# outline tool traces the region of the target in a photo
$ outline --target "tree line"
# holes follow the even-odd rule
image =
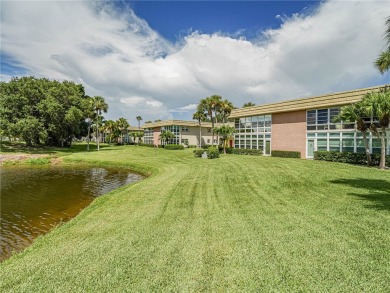
[[[7,82],[0,82],[0,136],[12,139],[21,139],[26,142],[26,146],[36,146],[40,145],[62,147],[69,147],[74,139],[79,139],[86,137],[88,151],[92,133],[96,140],[97,147],[99,151],[102,133],[106,133],[106,139],[110,142],[115,141],[124,143],[124,135],[128,134],[127,129],[130,125],[125,118],[120,118],[116,121],[104,119],[103,113],[107,113],[109,106],[103,97],[99,96],[91,97],[85,94],[85,90],[83,86],[70,81],[60,81],[31,77],[16,77]],[[139,124],[139,132],[131,133],[134,138],[142,138]],[[137,119],[140,124],[142,117],[138,116]]]

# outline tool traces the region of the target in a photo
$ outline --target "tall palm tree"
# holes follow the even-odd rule
[[[209,97],[202,99],[198,105],[198,110],[202,111],[203,110],[205,111],[210,118],[212,124],[212,128],[214,128],[214,120],[215,114],[219,108],[222,99],[219,95],[214,95]],[[214,145],[214,131],[212,134],[212,145]]]
[[[228,140],[233,137],[233,136],[235,132],[235,128],[228,125],[223,125],[220,127],[213,128],[213,132],[218,133],[216,134],[222,137],[223,143],[224,154],[226,154],[226,148]]]
[[[383,74],[390,69],[390,17],[388,17],[386,21],[386,25],[387,27],[384,35],[387,43],[387,49],[381,52],[374,64],[381,74]]]
[[[141,116],[137,116],[136,118],[138,122],[139,130],[140,132],[140,122],[142,119],[142,117]]]
[[[123,144],[123,137],[125,133],[126,133],[128,128],[130,125],[125,118],[120,118],[117,121],[117,125],[119,130],[120,130],[121,140],[122,146]]]
[[[370,117],[368,111],[361,101],[353,104],[344,106],[340,109],[340,113],[335,117],[333,122],[338,122],[342,121],[347,122],[356,122],[357,129],[362,133],[363,140],[365,147],[365,151],[367,159],[367,165],[370,166],[372,165],[372,161],[370,153],[368,141],[367,136],[367,132],[369,129],[369,123],[367,123],[367,118]]]
[[[390,121],[390,91],[385,89],[385,90],[378,92],[373,92],[367,93],[364,97],[362,102],[375,120],[377,119],[377,123],[373,123],[370,125],[370,129],[381,141],[381,157],[379,167],[381,169],[385,169],[386,163],[386,146],[385,141],[386,135],[386,131],[389,127]],[[380,132],[378,129],[379,126]]]
[[[243,104],[243,108],[255,106],[255,103],[249,102]]]
[[[198,120],[199,126],[199,146],[201,149],[202,145],[202,137],[201,126],[202,128],[201,122],[205,121],[207,117],[204,111],[198,109],[193,115],[193,119],[196,120]]]
[[[86,98],[84,101],[83,110],[84,108],[84,115],[86,119],[87,123],[88,132],[87,137],[87,150],[91,149],[90,148],[90,132],[92,124],[93,119],[95,115],[94,102],[93,98],[88,96],[86,96]]]
[[[98,152],[100,149],[99,140],[99,117],[102,113],[102,112],[106,113],[108,109],[108,104],[106,103],[104,98],[100,96],[95,96],[94,98],[93,96],[94,104],[94,108],[96,115],[96,132],[97,148]]]

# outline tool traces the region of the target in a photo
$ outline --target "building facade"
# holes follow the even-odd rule
[[[160,140],[160,135],[162,131],[170,131],[175,134],[175,138],[174,138],[168,143],[173,144],[178,144],[186,146],[199,146],[200,144],[205,145],[211,145],[213,140],[212,129],[212,124],[209,122],[202,122],[200,127],[198,122],[193,121],[175,120],[165,120],[163,121],[153,122],[144,124],[142,127],[144,131],[144,143],[147,144],[160,145],[165,143]],[[214,134],[214,145],[218,143],[218,137]],[[215,127],[220,126],[216,124]]]
[[[366,93],[380,90],[383,86],[336,93],[326,95],[300,99],[233,110],[230,118],[234,119],[234,123],[236,131],[234,142],[234,148],[261,149],[264,155],[270,155],[272,150],[296,151],[301,153],[301,158],[312,158],[316,150],[347,152],[365,152],[364,145],[361,132],[356,130],[355,123],[340,122],[334,123],[334,117],[338,115],[341,107],[361,100]],[[370,133],[367,133],[371,153],[380,153],[381,146],[380,139]],[[390,131],[387,131],[386,146],[386,153],[390,155]]]

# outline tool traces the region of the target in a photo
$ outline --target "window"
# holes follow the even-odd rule
[[[182,144],[187,145],[189,144],[189,140],[187,139],[182,139]]]
[[[328,122],[328,109],[324,109],[320,110],[317,110],[317,124],[327,124]]]
[[[187,126],[182,126],[181,131],[184,132],[189,132],[189,127]]]
[[[207,139],[207,144],[210,144],[210,139]]]

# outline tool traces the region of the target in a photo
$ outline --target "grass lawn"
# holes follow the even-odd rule
[[[43,237],[37,239],[34,244],[21,253],[0,264],[0,292],[124,292],[128,291],[233,292],[390,292],[390,172],[377,169],[327,162],[233,155],[226,155],[214,160],[206,160],[193,157],[192,150],[172,151],[142,147],[127,146],[122,147],[105,147],[99,152],[69,152],[64,158],[68,160],[92,162],[98,164],[125,165],[152,176],[140,182],[123,187],[97,199],[77,217]]]

